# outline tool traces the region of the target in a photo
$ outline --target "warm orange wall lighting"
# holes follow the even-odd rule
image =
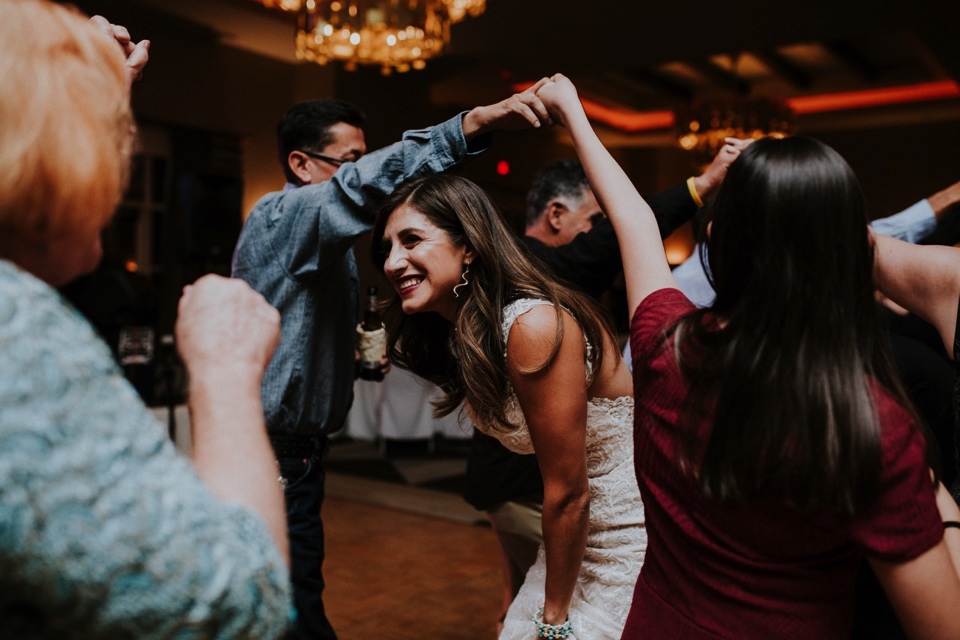
[[[625,132],[632,133],[650,130],[665,129],[673,127],[675,119],[673,112],[668,110],[658,111],[639,111],[605,106],[591,100],[581,97],[581,102],[587,115],[591,120],[603,123]],[[528,82],[513,85],[515,92],[521,92],[531,87],[534,83]]]
[[[903,86],[847,92],[789,98],[784,101],[797,114],[804,114],[883,106],[913,102],[960,97],[960,87],[955,81],[940,81]]]
[[[960,98],[960,85],[953,81],[940,81],[912,85],[788,98],[784,101],[797,114],[806,114],[884,106],[914,102],[955,98]],[[626,133],[672,128],[675,121],[673,111],[639,111],[605,106],[584,98],[580,98],[589,119],[611,126]],[[514,84],[514,89],[519,92],[531,87],[533,83]]]
[[[675,116],[673,112],[667,110],[642,112],[608,107],[582,98],[585,112],[590,119],[613,127],[621,131],[632,133],[643,131],[673,128],[675,121]]]
[[[672,266],[678,265],[686,260],[693,252],[695,246],[695,242],[692,230],[692,226],[689,222],[676,229],[676,230],[663,241],[664,250],[668,263]]]

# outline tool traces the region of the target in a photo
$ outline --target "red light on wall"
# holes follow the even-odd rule
[[[497,174],[501,176],[505,176],[509,175],[511,169],[508,161],[504,160],[499,160],[496,165],[496,170]]]
[[[955,81],[941,81],[918,84],[866,90],[788,98],[785,102],[797,114],[814,113],[884,106],[922,101],[955,98],[960,97],[960,87]]]
[[[960,98],[960,84],[951,80],[940,81],[875,89],[786,98],[784,102],[798,115],[894,105],[915,102]],[[638,111],[621,107],[612,107],[581,97],[581,101],[588,118],[628,133],[669,129],[674,126],[674,115],[672,111]],[[513,84],[514,90],[520,92],[534,85],[530,82]]]
[[[673,111],[648,111],[644,112],[608,107],[585,99],[581,99],[588,118],[606,124],[622,131],[630,133],[671,128],[675,123],[675,117]]]
[[[581,96],[580,100],[589,119],[602,123],[628,133],[635,133],[643,131],[666,129],[673,127],[675,120],[674,112],[665,110],[655,111],[637,111],[625,108],[609,107]],[[531,82],[513,84],[514,91],[521,92],[533,86]]]

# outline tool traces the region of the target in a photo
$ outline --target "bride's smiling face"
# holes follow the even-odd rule
[[[382,241],[382,249],[386,259],[383,267],[384,273],[400,296],[403,312],[407,314],[435,312],[451,322],[457,309],[457,301],[452,289],[460,283],[464,267],[472,260],[473,254],[465,245],[458,245],[453,242],[447,232],[434,225],[427,217],[409,205],[403,204],[391,213],[385,226]]]

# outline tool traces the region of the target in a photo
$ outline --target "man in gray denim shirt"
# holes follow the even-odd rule
[[[341,428],[352,402],[355,371],[355,331],[358,303],[358,274],[352,246],[357,237],[370,229],[381,200],[406,179],[447,170],[487,146],[482,135],[495,130],[517,130],[551,123],[546,110],[535,95],[540,83],[495,105],[477,107],[433,128],[407,131],[401,141],[366,156],[362,113],[346,102],[331,100],[306,102],[291,108],[278,127],[279,159],[289,182],[283,191],[268,194],[258,202],[245,223],[233,257],[233,276],[244,279],[281,313],[281,342],[263,378],[262,397],[267,426],[285,488],[291,558],[291,573],[298,616],[295,638],[335,638],[322,604],[323,531],[320,516],[324,490],[324,473],[320,462],[327,445],[327,435]]]

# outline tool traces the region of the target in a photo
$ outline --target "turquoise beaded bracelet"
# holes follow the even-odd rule
[[[573,628],[569,618],[561,625],[553,625],[545,623],[543,620],[544,609],[542,605],[531,619],[534,623],[537,631],[537,637],[558,640],[564,640],[573,634]]]

